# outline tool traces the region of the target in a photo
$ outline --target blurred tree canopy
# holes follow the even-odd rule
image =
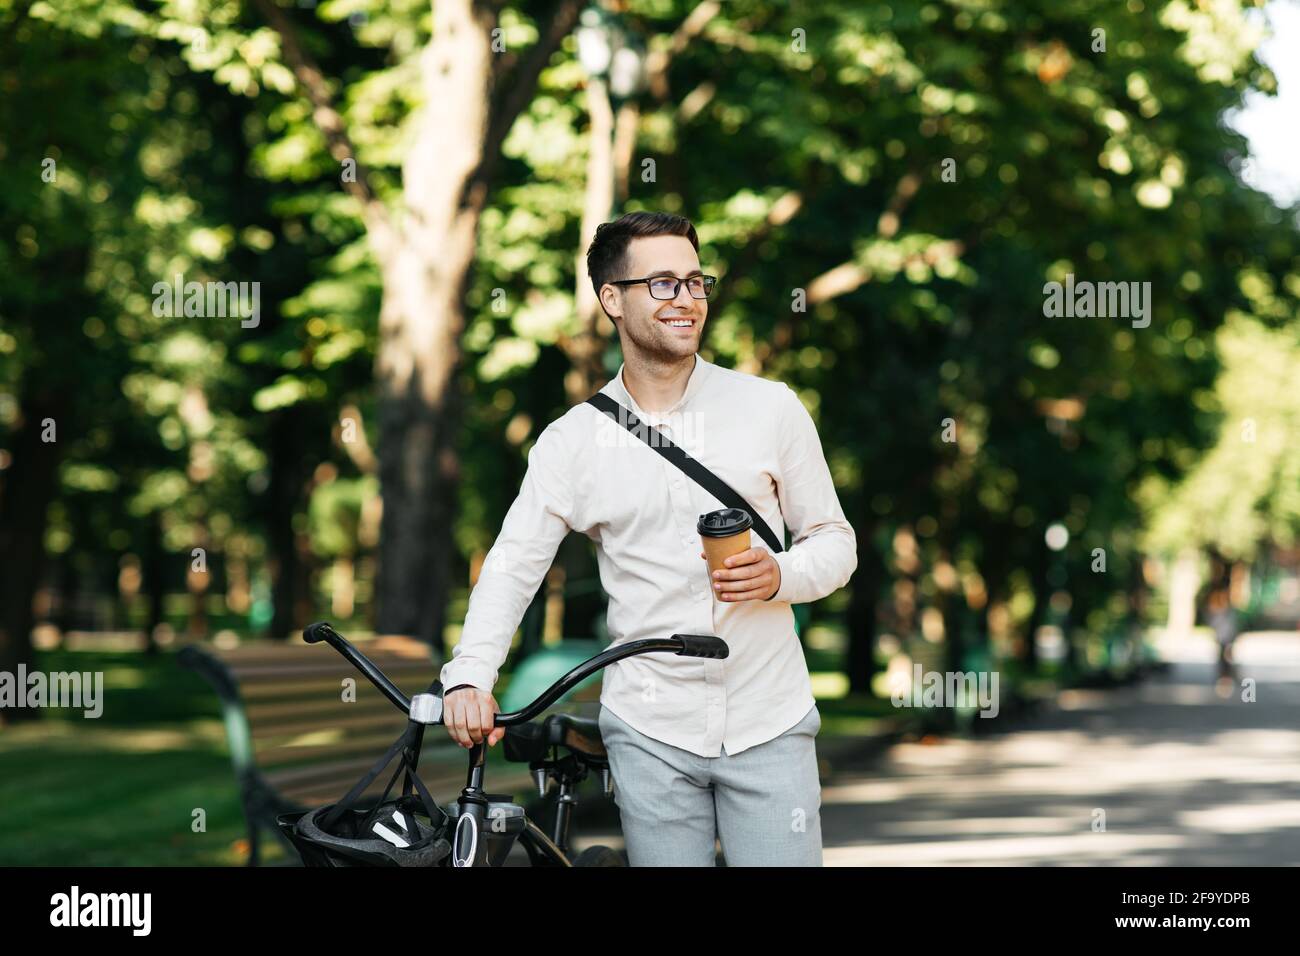
[[[908,0],[897,3],[615,0],[600,4],[644,55],[642,82],[614,95],[579,62],[574,30],[584,5],[574,2],[175,0],[0,0],[0,270],[0,547],[5,559],[0,669],[27,656],[37,590],[119,592],[124,562],[141,566],[148,630],[164,619],[166,594],[187,591],[191,629],[201,633],[214,596],[251,628],[286,636],[331,600],[336,614],[358,602],[377,628],[438,640],[521,481],[528,448],[544,426],[618,369],[617,335],[586,295],[581,259],[595,222],[638,208],[680,212],[698,225],[704,268],[722,277],[705,332],[706,358],[792,384],[813,414],[862,553],[848,591],[817,613],[845,615],[851,688],[869,690],[880,640],[925,637],[957,665],[985,652],[1034,662],[1034,632],[1053,615],[1068,634],[1113,632],[1142,616],[1142,558],[1207,545],[1248,560],[1262,544],[1294,542],[1297,514],[1295,303],[1300,294],[1295,217],[1239,179],[1247,144],[1221,120],[1250,90],[1273,91],[1275,78],[1252,54],[1262,34],[1247,2]],[[1148,321],[1046,315],[1047,282],[1151,283]],[[184,281],[260,283],[260,320],[159,314],[154,285]],[[570,581],[595,572],[589,553],[567,546],[561,560]],[[565,620],[566,632],[590,633],[590,614]],[[1054,524],[1069,532],[1061,552],[1046,543]]]

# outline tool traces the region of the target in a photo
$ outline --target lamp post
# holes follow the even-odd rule
[[[1052,593],[1049,599],[1049,613],[1044,618],[1058,629],[1062,642],[1060,659],[1068,670],[1076,666],[1076,655],[1070,632],[1070,618],[1069,607],[1072,602],[1072,597],[1066,588],[1068,577],[1063,552],[1070,540],[1069,532],[1065,525],[1058,521],[1049,526],[1045,533],[1045,542],[1052,555],[1047,577]]]
[[[589,124],[589,152],[579,246],[575,262],[575,311],[580,331],[567,351],[577,373],[569,398],[579,402],[590,393],[603,372],[603,342],[613,331],[586,276],[585,251],[594,236],[597,226],[614,217],[616,190],[615,110],[645,86],[645,56],[640,44],[633,40],[615,15],[595,3],[583,10],[575,33],[578,59],[585,73]]]
[[[599,5],[593,5],[584,10],[579,19],[579,25],[575,32],[578,46],[578,59],[589,79],[599,81],[603,87],[606,81],[615,106],[644,89],[646,82],[646,55],[643,45],[626,30],[618,17]]]
[[[616,27],[613,17],[601,7],[591,6],[583,11],[579,19],[579,25],[575,33],[577,41],[579,62],[590,79],[602,77],[608,72],[613,56],[614,39],[612,35]]]
[[[612,183],[615,161],[613,145],[615,136],[614,113],[629,99],[644,89],[647,82],[645,48],[629,34],[617,17],[598,4],[584,9],[575,32],[579,61],[587,77],[588,107],[591,120],[591,154],[588,170],[588,194],[598,178],[602,184],[609,177],[608,201],[600,213],[602,220],[613,208],[614,197]]]

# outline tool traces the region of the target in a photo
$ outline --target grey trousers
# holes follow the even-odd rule
[[[822,720],[815,704],[800,722],[776,738],[736,754],[707,758],[642,735],[606,708],[600,710],[599,724],[608,754],[630,865],[635,866],[716,866],[715,839],[720,841],[726,866],[822,866],[821,793],[814,741]]]

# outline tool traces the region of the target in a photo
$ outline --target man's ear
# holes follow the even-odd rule
[[[601,289],[598,299],[607,316],[612,320],[623,317],[621,312],[616,312],[610,308],[611,304],[617,305],[619,297],[615,287],[606,283]],[[608,289],[610,293],[610,298],[606,300],[605,293]]]

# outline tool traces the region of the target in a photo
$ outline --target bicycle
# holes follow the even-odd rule
[[[425,727],[443,724],[442,685],[437,679],[426,692],[408,698],[379,669],[326,621],[307,626],[302,635],[307,643],[328,643],[364,675],[395,706],[409,717],[405,730],[365,777],[338,803],[312,811],[282,814],[276,822],[308,866],[404,865],[415,866],[502,866],[518,841],[532,866],[626,866],[625,855],[608,847],[594,846],[571,858],[569,832],[577,784],[593,772],[599,773],[605,795],[612,793],[610,769],[597,720],[563,713],[549,715],[541,724],[531,722],[559,698],[588,677],[612,663],[639,654],[670,651],[681,656],[726,659],[727,643],[712,635],[675,634],[666,639],[644,639],[608,648],[572,669],[529,704],[518,711],[495,714],[493,727],[506,727],[502,752],[506,760],[528,763],[540,793],[546,795],[552,777],[558,782],[558,797],[550,834],[541,829],[509,795],[484,791],[486,740],[469,747],[467,782],[455,804],[436,805],[417,774]],[[367,812],[350,807],[399,753],[402,758],[380,801]],[[387,796],[403,769],[407,770],[402,797],[389,803]],[[404,812],[427,815],[430,825],[407,824]],[[341,838],[328,829],[341,823],[353,835]]]

